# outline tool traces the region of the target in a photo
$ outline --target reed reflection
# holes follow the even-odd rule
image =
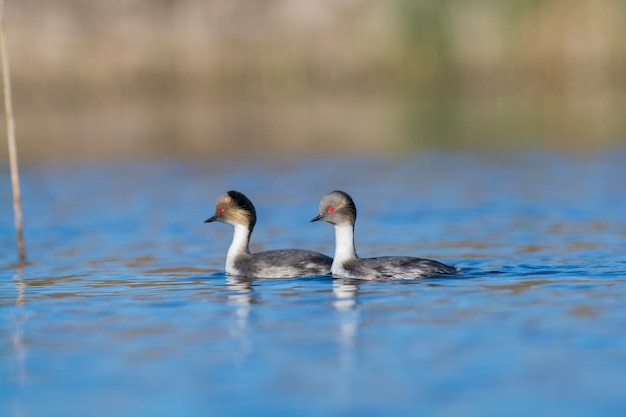
[[[16,306],[16,310],[14,326],[14,331],[12,341],[14,352],[16,365],[16,373],[15,378],[20,389],[24,387],[26,379],[26,371],[25,367],[26,349],[24,341],[24,324],[28,321],[29,317],[28,313],[24,311],[24,306],[26,302],[25,291],[27,286],[26,282],[22,279],[23,270],[19,266],[18,271],[13,277],[13,281],[16,283],[17,289]],[[16,415],[21,415],[21,403],[17,400],[13,405]]]

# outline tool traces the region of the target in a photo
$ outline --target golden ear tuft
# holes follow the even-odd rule
[[[222,221],[226,223],[235,224],[242,224],[247,225],[251,223],[251,219],[248,213],[236,204],[232,197],[227,194],[224,194],[217,199],[216,204],[217,211],[222,215]]]

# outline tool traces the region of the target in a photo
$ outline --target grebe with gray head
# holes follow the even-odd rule
[[[249,249],[250,236],[256,223],[256,211],[251,201],[242,193],[235,191],[229,191],[216,200],[214,215],[206,220],[205,223],[216,221],[233,225],[234,229],[233,241],[228,249],[225,268],[227,274],[231,275],[258,278],[283,278],[329,274],[332,262],[332,258],[318,252],[298,249],[291,249],[273,250],[256,253],[251,253]]]
[[[354,228],[357,214],[356,207],[351,197],[343,191],[333,191],[322,198],[319,209],[319,214],[313,218],[311,222],[322,220],[332,224],[335,230],[335,254],[331,269],[332,275],[339,278],[348,278],[372,280],[395,279],[411,279],[428,277],[445,274],[449,275],[459,273],[456,268],[433,260],[404,256],[390,256],[370,258],[361,258],[357,256],[354,243]]]

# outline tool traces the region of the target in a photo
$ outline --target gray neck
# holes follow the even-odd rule
[[[232,271],[236,259],[243,254],[250,254],[249,247],[250,231],[248,227],[244,225],[238,224],[234,224],[234,231],[233,240],[228,250],[226,261],[226,272]]]
[[[334,262],[340,265],[347,261],[352,260],[357,258],[354,243],[354,224],[344,223],[343,224],[334,225],[335,233],[335,249]]]

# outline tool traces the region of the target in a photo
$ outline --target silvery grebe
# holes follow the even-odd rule
[[[215,214],[204,222],[211,222],[216,221],[233,225],[234,229],[233,240],[228,250],[225,267],[226,273],[230,275],[251,277],[280,278],[320,275],[329,274],[332,262],[332,258],[320,253],[307,250],[293,249],[273,250],[250,254],[249,245],[250,236],[256,223],[256,211],[251,201],[242,193],[235,191],[229,191],[216,200]]]
[[[391,279],[409,279],[429,277],[442,274],[458,274],[458,269],[433,260],[404,256],[392,256],[369,258],[359,258],[356,253],[354,243],[354,227],[357,214],[356,207],[351,197],[343,191],[333,191],[322,198],[319,209],[319,214],[313,218],[311,222],[322,220],[332,224],[335,230],[335,254],[331,269],[332,275],[338,278],[348,278],[374,280]]]

